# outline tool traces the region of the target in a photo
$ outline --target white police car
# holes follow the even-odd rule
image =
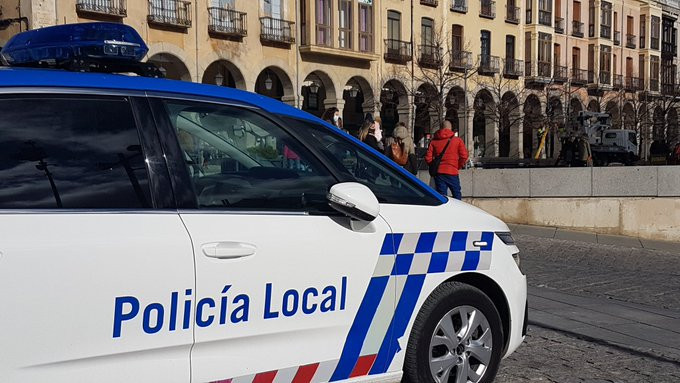
[[[493,380],[501,359],[521,345],[526,329],[526,280],[518,267],[517,251],[505,223],[469,205],[444,198],[365,145],[305,113],[262,96],[226,88],[143,77],[19,67],[40,65],[91,72],[108,71],[157,75],[154,67],[137,62],[147,53],[145,45],[133,29],[115,24],[81,24],[48,28],[19,34],[1,52],[11,66],[0,71],[0,382],[325,382],[329,381],[486,382]]]

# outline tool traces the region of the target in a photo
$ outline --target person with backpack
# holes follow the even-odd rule
[[[441,128],[435,133],[434,138],[428,147],[425,159],[429,167],[430,175],[434,178],[436,190],[444,196],[447,196],[448,189],[450,189],[454,198],[461,200],[462,198],[460,181],[459,176],[459,169],[463,168],[468,159],[468,152],[463,141],[453,132],[451,121],[444,121]]]
[[[406,127],[405,123],[399,121],[394,130],[391,142],[386,149],[386,155],[396,163],[413,174],[417,174],[417,161],[414,143]]]

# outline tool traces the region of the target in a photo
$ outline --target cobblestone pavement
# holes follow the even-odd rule
[[[606,300],[612,299],[676,311],[680,311],[680,247],[676,253],[615,246],[518,235],[516,240],[522,252],[522,268],[528,276],[528,285],[558,290],[563,292]],[[496,381],[503,382],[680,382],[680,360],[670,360],[659,355],[641,353],[570,334],[531,325],[525,343],[510,357],[503,362]]]

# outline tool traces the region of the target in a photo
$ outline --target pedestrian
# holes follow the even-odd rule
[[[428,147],[425,159],[430,168],[430,174],[433,175],[437,191],[446,197],[449,189],[455,199],[461,200],[462,198],[460,181],[459,176],[459,169],[462,169],[466,163],[468,158],[468,152],[462,140],[456,136],[452,129],[452,125],[450,121],[445,121],[440,129],[435,133],[434,138]]]
[[[374,149],[382,153],[382,149],[380,148],[379,141],[375,134],[375,123],[368,120],[366,120],[363,125],[359,133],[359,138],[360,140]]]
[[[342,117],[339,117],[337,121],[337,127],[344,132],[348,134],[349,134],[349,132],[348,130],[344,128],[344,123]]]
[[[427,132],[418,142],[418,147],[421,148],[426,148],[428,147],[431,140],[431,133]]]
[[[589,143],[588,134],[584,133],[580,138],[578,143],[579,151],[579,162],[580,166],[585,167],[593,166],[593,161],[590,142]]]
[[[338,122],[340,118],[340,113],[338,108],[336,107],[333,107],[329,108],[324,112],[322,116],[322,120],[323,120],[335,126],[335,127],[339,127]]]
[[[378,145],[380,149],[380,151],[384,151],[383,134],[382,125],[382,121],[380,117],[375,117],[374,120],[374,134],[378,142]]]
[[[386,146],[386,153],[389,158],[402,167],[413,174],[417,174],[417,161],[414,143],[406,127],[405,123],[399,122],[394,129],[392,142]]]

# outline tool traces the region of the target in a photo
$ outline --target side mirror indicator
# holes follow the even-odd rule
[[[330,206],[336,210],[348,216],[353,219],[364,221],[372,221],[376,219],[379,214],[380,207],[377,198],[369,188],[363,184],[352,182],[335,184],[330,190],[327,196],[328,201]]]

